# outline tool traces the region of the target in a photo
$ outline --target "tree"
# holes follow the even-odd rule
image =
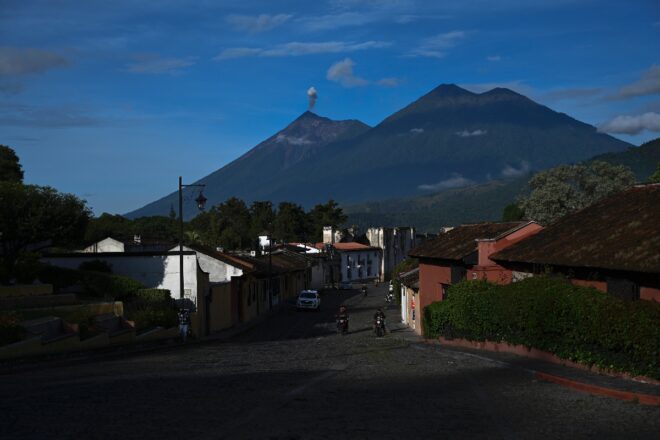
[[[147,216],[134,219],[131,226],[132,235],[138,235],[142,238],[175,242],[179,240],[179,236],[180,234],[178,221],[169,217],[163,216]]]
[[[517,221],[524,219],[524,212],[517,203],[511,203],[505,207],[503,213],[502,217],[502,221],[506,222]]]
[[[311,239],[320,240],[322,239],[323,226],[331,226],[336,228],[346,222],[347,218],[343,211],[335,201],[331,199],[326,204],[318,204],[312,208],[308,215],[310,227],[309,236]]]
[[[660,183],[660,163],[658,163],[656,167],[656,171],[648,178],[648,182],[651,183]]]
[[[121,238],[128,237],[133,234],[133,226],[132,221],[120,215],[115,215],[107,213],[103,213],[98,217],[90,219],[87,225],[85,233],[85,242],[90,243],[96,242],[107,237]]]
[[[257,237],[267,229],[269,232],[275,219],[275,214],[272,203],[269,201],[254,201],[250,207],[250,222],[249,235],[251,240],[256,240]]]
[[[273,225],[274,231],[274,238],[288,242],[297,241],[305,241],[308,230],[308,219],[306,214],[301,206],[290,202],[281,202],[278,207],[278,211]]]
[[[0,182],[0,242],[4,272],[3,281],[7,282],[14,272],[15,263],[21,253],[25,251],[28,245],[50,240],[54,246],[68,246],[80,244],[85,232],[91,213],[85,202],[73,195],[60,193],[53,188],[10,182]]]
[[[24,174],[21,166],[19,162],[19,159],[14,150],[8,146],[0,145],[0,182],[17,182],[19,183],[23,181]]]
[[[565,165],[541,172],[532,177],[528,184],[531,190],[529,196],[521,199],[519,205],[528,218],[543,224],[549,224],[567,214],[590,205],[602,198],[630,187],[635,183],[635,176],[629,168],[621,165],[612,165],[606,162],[595,161],[587,164],[571,165]]]

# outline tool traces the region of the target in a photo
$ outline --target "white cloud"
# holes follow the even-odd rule
[[[299,56],[328,53],[352,52],[373,49],[388,47],[392,43],[380,41],[352,42],[330,41],[326,42],[292,42],[279,45],[269,48],[250,48],[244,47],[224,49],[214,60],[221,60],[253,56],[264,57],[276,57]]]
[[[377,81],[377,84],[382,86],[389,87],[394,87],[399,85],[400,81],[398,78],[392,77],[388,77],[390,78],[383,78]]]
[[[146,54],[136,56],[136,61],[127,67],[126,71],[131,73],[146,74],[170,74],[175,75],[181,73],[181,69],[195,64],[192,58],[163,58],[155,54]]]
[[[293,16],[289,14],[279,14],[275,15],[261,14],[256,16],[240,15],[229,15],[226,20],[236,29],[252,33],[261,33],[275,28],[282,25]]]
[[[281,143],[286,142],[292,145],[297,145],[295,146],[303,145],[307,145],[312,143],[313,142],[303,137],[295,137],[287,136],[282,134],[278,134],[275,140],[277,143]]]
[[[356,76],[353,71],[353,67],[355,66],[355,62],[349,58],[334,63],[328,70],[326,76],[328,80],[340,83],[343,87],[353,87],[364,86],[370,83],[366,79]]]
[[[654,65],[644,72],[641,79],[634,83],[622,87],[615,97],[623,99],[633,97],[651,95],[660,93],[660,66]]]
[[[63,67],[69,64],[69,61],[60,55],[55,53],[37,49],[29,48],[0,47],[0,75],[18,75],[42,73],[53,68]]]
[[[423,57],[442,58],[446,56],[449,49],[450,49],[457,45],[461,40],[465,38],[466,33],[463,31],[453,31],[446,33],[437,35],[423,40],[420,46],[410,52],[408,56],[417,57]]]
[[[424,131],[424,129],[422,128],[412,128],[411,130],[410,128],[410,133],[414,134],[414,135],[423,133]]]
[[[220,54],[213,58],[215,60],[223,60],[227,59],[240,58],[260,55],[263,51],[263,49],[258,48],[238,47],[236,48],[231,48],[223,50]]]
[[[601,132],[623,134],[628,134],[632,135],[637,134],[645,130],[656,132],[660,132],[660,114],[652,112],[648,112],[641,115],[634,116],[620,115],[603,124],[598,127],[598,131]]]
[[[11,95],[15,95],[21,93],[24,89],[24,85],[21,83],[13,81],[0,81],[0,94]]]
[[[299,19],[305,29],[312,31],[322,31],[336,29],[343,27],[360,26],[374,22],[375,22],[382,18],[381,14],[354,12],[342,12],[344,13],[307,17]]]
[[[419,186],[418,189],[423,190],[430,190],[435,191],[463,187],[473,185],[475,182],[462,176],[461,174],[456,173],[452,173],[451,177],[447,179],[434,184],[424,184]]]
[[[502,59],[500,55],[492,55],[487,57],[487,60],[493,62],[498,62]]]
[[[465,130],[457,132],[455,133],[460,137],[468,137],[481,136],[487,134],[487,130],[476,129],[478,130],[471,131]]]
[[[90,110],[80,108],[73,106],[61,105],[54,107],[45,107],[8,103],[0,103],[0,126],[28,127],[39,128],[56,128],[85,127],[94,126],[100,124],[100,120],[90,115]]]
[[[516,177],[527,174],[531,169],[529,162],[525,161],[521,161],[520,169],[507,164],[500,173],[504,177]]]

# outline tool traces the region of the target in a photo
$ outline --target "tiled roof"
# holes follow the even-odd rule
[[[197,244],[189,245],[186,246],[196,251],[217,259],[224,262],[228,264],[239,268],[245,271],[251,271],[255,269],[255,265],[248,260],[234,255],[221,252],[209,247]]]
[[[433,239],[426,241],[409,252],[409,257],[451,260],[460,260],[478,249],[476,239],[495,239],[507,235],[512,232],[529,223],[530,222],[505,222],[503,223],[487,223],[464,225],[455,228]]]
[[[380,250],[380,248],[365,245],[360,243],[354,242],[345,242],[341,243],[334,243],[333,245],[336,250],[343,251],[355,251],[376,250]],[[325,245],[324,243],[316,243],[315,246],[318,249],[324,249]]]
[[[494,254],[489,258],[500,261],[521,262],[559,266],[597,268],[652,273],[660,273],[660,184],[637,186],[602,200],[591,206],[562,218],[535,235]]]
[[[411,285],[419,281],[419,268],[417,267],[413,269],[404,273],[399,274],[399,278],[405,286],[406,285]]]

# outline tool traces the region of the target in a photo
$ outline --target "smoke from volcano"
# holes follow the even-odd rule
[[[314,88],[313,86],[308,89],[307,93],[309,101],[308,106],[308,110],[310,110],[311,111],[314,107],[318,96],[315,87]]]

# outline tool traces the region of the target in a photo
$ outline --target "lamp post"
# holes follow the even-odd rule
[[[202,184],[183,184],[181,175],[179,178],[178,194],[179,202],[179,218],[180,224],[179,247],[179,267],[180,271],[179,275],[180,289],[180,293],[179,297],[182,301],[184,298],[184,281],[183,258],[183,240],[184,232],[183,209],[183,196],[182,192],[183,188],[192,187],[206,187]],[[198,196],[195,200],[200,211],[204,209],[207,200],[203,195],[201,189]]]

